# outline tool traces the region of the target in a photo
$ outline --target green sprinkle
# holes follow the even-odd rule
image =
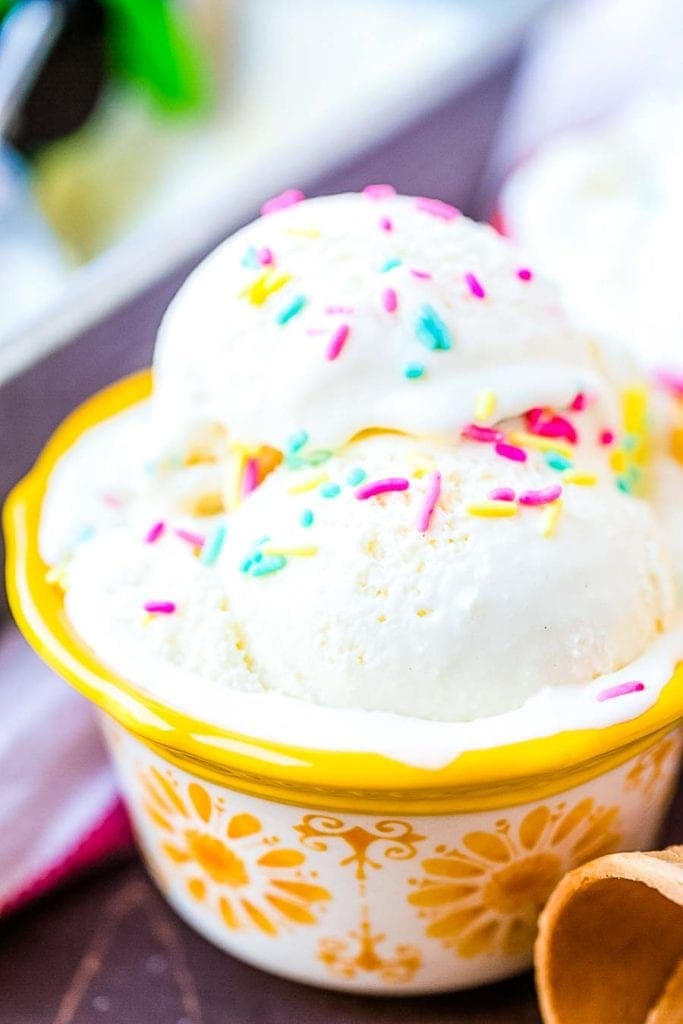
[[[259,564],[251,569],[251,576],[258,577],[268,575],[276,572],[284,568],[287,564],[287,558],[282,555],[274,555],[262,559]]]
[[[423,376],[426,369],[423,364],[415,362],[408,362],[404,368],[404,376],[408,379],[417,379]]]
[[[305,458],[306,464],[313,466],[317,466],[322,464],[329,460],[332,456],[333,452],[329,450],[320,449],[310,452]]]
[[[415,327],[418,338],[421,344],[431,350],[449,350],[452,346],[450,330],[431,305],[425,304],[421,308]]]
[[[339,495],[341,491],[340,485],[333,483],[325,483],[320,488],[320,493],[323,498],[333,498]]]
[[[547,465],[551,468],[560,471],[566,470],[572,467],[572,462],[565,456],[556,452],[547,452],[544,457]]]
[[[298,431],[289,438],[287,442],[287,449],[289,452],[296,453],[308,443],[309,437],[308,433],[303,429]]]
[[[220,524],[215,530],[203,546],[199,561],[206,566],[210,566],[214,564],[220,554],[227,532],[227,528],[224,524]]]
[[[637,435],[631,434],[625,434],[622,440],[622,447],[626,452],[634,451],[639,445],[641,440]]]
[[[300,523],[302,527],[308,528],[313,524],[314,520],[314,512],[309,508],[307,508],[302,511],[300,518]]]
[[[360,467],[353,467],[348,473],[346,478],[348,483],[352,486],[356,486],[362,483],[366,479],[367,473]]]
[[[244,255],[241,261],[241,265],[251,269],[255,269],[260,267],[256,248],[253,246],[249,246]]]
[[[628,494],[632,493],[632,484],[629,480],[624,477],[617,477],[616,482],[617,488],[623,492]]]
[[[298,295],[292,299],[292,301],[279,312],[276,317],[276,322],[281,325],[285,324],[299,313],[303,308],[306,302],[306,297],[302,295]]]
[[[385,262],[380,268],[379,273],[385,273],[401,265],[403,261],[398,258],[388,258]]]

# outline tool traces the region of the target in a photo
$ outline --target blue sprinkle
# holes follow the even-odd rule
[[[298,295],[276,315],[276,322],[281,325],[285,324],[300,312],[306,303],[306,297],[302,295]]]
[[[296,453],[308,443],[309,437],[308,433],[303,429],[298,431],[289,438],[287,442],[287,448],[289,452]]]
[[[397,267],[402,265],[403,260],[396,258],[388,258],[385,262],[380,268],[380,273],[385,273]]]
[[[325,483],[320,488],[320,493],[323,498],[333,498],[339,495],[341,491],[340,485],[333,483]]]
[[[350,469],[346,478],[348,483],[352,486],[356,486],[362,483],[366,479],[367,473],[360,467],[355,467]]]
[[[282,555],[274,555],[262,560],[259,564],[252,568],[251,575],[257,577],[267,575],[279,571],[287,565],[287,558]]]
[[[210,566],[214,564],[220,554],[227,532],[227,528],[224,524],[220,524],[215,530],[204,545],[200,557],[200,562],[205,565]]]
[[[256,248],[253,246],[249,246],[244,255],[241,261],[241,266],[253,269],[260,267]]]
[[[308,528],[313,524],[314,520],[314,514],[312,510],[306,507],[301,514],[300,519],[300,523],[302,527]]]
[[[423,376],[426,369],[423,364],[415,362],[408,362],[404,368],[404,376],[408,379],[417,379]]]
[[[559,453],[555,452],[549,452],[545,454],[545,462],[550,468],[561,471],[571,468],[572,464],[571,460]]]
[[[418,338],[421,344],[431,350],[449,350],[452,346],[451,334],[447,326],[431,305],[425,304],[421,308],[415,327]]]
[[[251,556],[249,556],[241,563],[240,568],[241,572],[245,573],[249,572],[253,564],[253,560]]]

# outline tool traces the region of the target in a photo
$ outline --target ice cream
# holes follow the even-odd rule
[[[491,229],[475,225],[445,205],[374,189],[362,194],[284,204],[224,244],[198,269],[174,300],[162,326],[155,358],[155,392],[145,409],[99,427],[71,450],[55,472],[45,510],[42,540],[46,560],[69,559],[60,570],[68,617],[104,662],[149,690],[221,703],[227,693],[263,702],[262,716],[279,716],[285,706],[310,723],[322,709],[457,723],[524,719],[526,706],[544,710],[526,715],[532,733],[568,725],[561,708],[602,722],[607,701],[626,717],[654,701],[683,647],[675,617],[670,569],[652,510],[637,494],[644,444],[638,394],[625,395],[627,437],[623,435],[619,403],[594,351],[563,314],[555,292]],[[153,482],[130,493],[119,516],[76,538],[70,516],[75,487],[97,492],[88,464],[106,447],[124,477],[127,455],[116,443],[130,415],[140,416],[137,431]],[[212,495],[222,479],[222,508],[179,505],[188,474],[202,467]]]

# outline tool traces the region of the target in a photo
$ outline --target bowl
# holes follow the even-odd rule
[[[468,750],[433,768],[364,749],[338,749],[316,746],[315,732],[306,746],[280,742],[193,715],[190,709],[168,705],[110,671],[73,631],[65,615],[61,590],[46,579],[47,568],[38,551],[38,529],[48,480],[55,463],[87,429],[149,397],[152,380],[147,372],[119,381],[78,408],[49,441],[33,470],[14,488],[3,513],[8,544],[7,581],[13,613],[26,638],[45,661],[97,706],[142,854],[156,883],[179,915],[219,948],[265,970],[323,987],[391,995],[460,989],[500,979],[530,967],[539,911],[565,872],[604,853],[651,847],[668,806],[681,756],[683,669],[679,666],[654,705],[637,717],[607,727],[575,730],[482,750]]]

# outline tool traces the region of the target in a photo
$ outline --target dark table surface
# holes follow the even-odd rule
[[[185,926],[163,902],[138,861],[109,866],[0,924],[0,1024],[364,1024],[518,1024],[540,1024],[531,975],[475,991],[430,997],[393,999],[357,997],[322,991],[272,977],[221,953]],[[683,841],[683,789],[681,785],[664,828],[663,843]]]

